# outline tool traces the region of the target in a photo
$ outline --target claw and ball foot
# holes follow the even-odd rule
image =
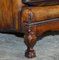
[[[29,58],[37,57],[36,56],[36,54],[33,48],[36,42],[36,37],[35,32],[31,31],[29,31],[25,33],[24,38],[25,40],[24,41],[27,47],[27,50],[25,52],[25,56]]]

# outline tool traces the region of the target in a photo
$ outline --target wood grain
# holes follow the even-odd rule
[[[59,31],[59,20],[57,21],[58,20],[50,22],[49,22],[36,25],[32,25],[30,29],[31,31],[35,32],[35,34],[37,37],[48,31]],[[25,25],[25,31],[24,29],[25,33],[28,32],[28,26]]]

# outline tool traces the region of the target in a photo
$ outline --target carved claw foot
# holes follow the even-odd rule
[[[27,49],[25,53],[25,56],[29,58],[31,58],[36,57],[35,51],[32,49]]]
[[[24,41],[27,47],[27,49],[25,53],[25,56],[29,58],[31,58],[36,57],[36,56],[35,52],[33,48],[36,42],[36,36],[34,32],[30,31],[28,32],[26,32],[24,36],[25,41]]]

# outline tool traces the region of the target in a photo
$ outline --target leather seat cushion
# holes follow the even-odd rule
[[[39,6],[48,5],[52,5],[59,4],[59,0],[22,0],[22,2],[28,5],[32,5],[30,6],[35,5],[41,5]]]
[[[32,7],[26,7],[22,12],[21,20],[23,21],[27,21],[28,19],[28,15],[29,9],[32,13],[32,21],[36,21],[34,22],[39,21],[40,21],[48,19],[58,18],[59,16],[59,5],[54,5],[56,6],[46,6],[42,7],[38,6]]]

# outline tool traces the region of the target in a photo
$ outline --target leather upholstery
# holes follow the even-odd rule
[[[8,30],[9,31],[10,30],[14,30],[18,31],[18,13],[19,9],[23,6],[22,0],[0,0],[0,30],[5,30],[3,31]]]
[[[28,20],[28,16],[29,8],[30,8],[30,9],[32,13],[32,21],[36,21],[34,22],[39,21],[40,21],[48,19],[56,18],[59,17],[59,5],[54,5],[56,6],[48,6],[40,7],[38,6],[32,7],[28,7],[23,10],[22,15],[22,21],[24,21]]]

